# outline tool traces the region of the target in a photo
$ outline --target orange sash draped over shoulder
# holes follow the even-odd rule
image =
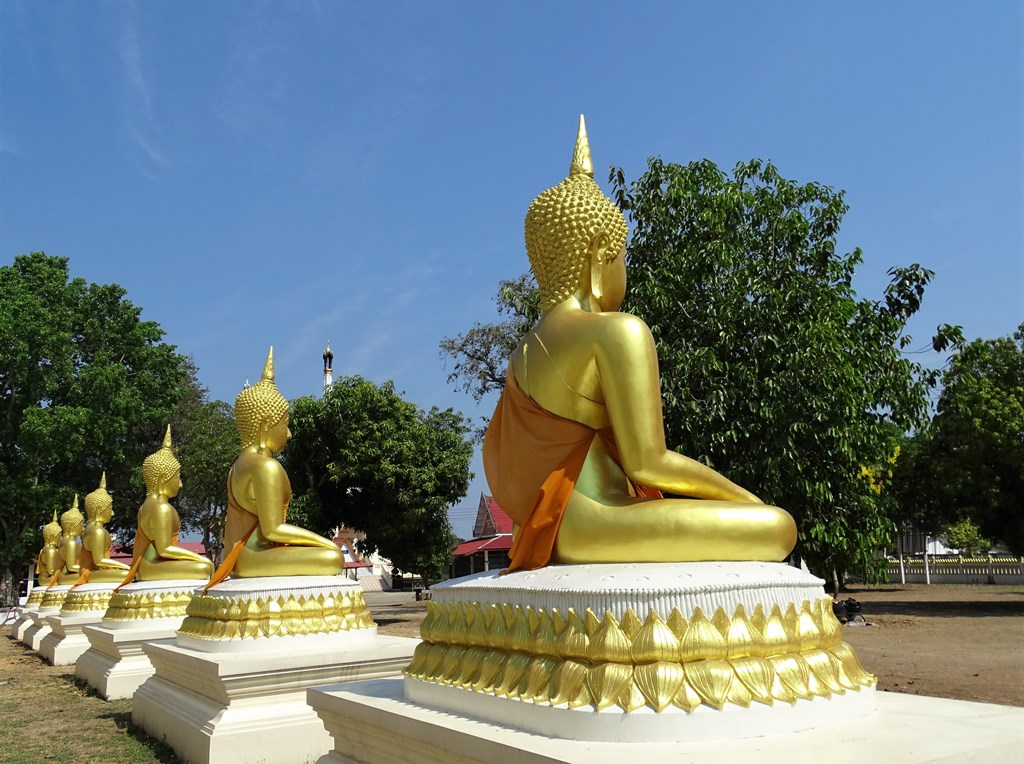
[[[617,448],[610,430],[598,431],[586,425],[551,413],[532,400],[518,385],[511,367],[509,367],[505,386],[485,435],[483,446],[483,463],[486,477],[496,502],[520,526],[510,550],[511,562],[506,572],[539,568],[549,563],[563,515],[595,436],[601,437],[607,444],[611,453],[617,458]],[[635,486],[635,495],[653,497],[661,494]]]
[[[225,521],[224,539],[225,547],[230,544],[230,548],[222,563],[213,574],[204,589],[204,594],[212,587],[224,580],[232,573],[244,545],[259,524],[258,517],[242,508],[234,496],[232,485],[232,475],[229,470],[227,485],[227,493],[228,503]]]

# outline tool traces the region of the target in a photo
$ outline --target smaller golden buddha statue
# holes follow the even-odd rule
[[[88,522],[82,536],[82,549],[79,560],[80,575],[75,583],[120,583],[129,567],[125,564],[114,560],[110,557],[112,542],[109,532],[103,527],[111,519],[113,502],[106,488],[106,480],[104,471],[97,489],[86,496],[85,501],[86,514]]]
[[[650,330],[640,318],[619,311],[626,289],[625,245],[629,229],[621,213],[595,183],[588,139],[582,116],[568,178],[535,198],[524,221],[527,253],[540,290],[542,316],[512,354],[506,384],[483,442],[483,464],[493,496],[520,527],[510,552],[510,570],[538,568],[551,562],[570,564],[615,562],[780,561],[790,553],[796,541],[796,525],[785,510],[762,503],[756,496],[705,465],[666,448],[656,347]],[[662,492],[685,498],[664,498]]]
[[[142,470],[148,495],[139,509],[136,535],[133,547],[133,564],[139,581],[166,580],[209,579],[214,567],[209,559],[179,546],[180,517],[168,500],[177,495],[182,486],[180,474],[181,468],[172,448],[171,428],[168,424],[161,448],[144,459]]]
[[[228,473],[228,507],[225,525],[225,548],[231,550],[224,563],[211,580],[211,585],[226,577],[247,578],[265,576],[337,575],[344,564],[341,552],[333,542],[313,532],[285,522],[292,489],[284,467],[273,457],[282,451],[291,435],[288,425],[288,404],[277,388],[274,380],[273,347],[268,354],[261,378],[256,384],[243,389],[235,400],[235,417],[241,441],[241,452]]]
[[[44,526],[42,530],[44,545],[40,550],[36,561],[37,586],[45,588],[52,582],[54,575],[58,573],[63,565],[59,547],[62,533],[61,525],[58,521],[56,509],[54,510],[52,521]]]
[[[85,519],[79,509],[78,495],[75,494],[72,507],[61,515],[60,522],[62,533],[59,549],[61,560],[60,577],[51,584],[72,585],[78,580],[80,573],[79,561],[82,549],[81,536],[83,532]]]

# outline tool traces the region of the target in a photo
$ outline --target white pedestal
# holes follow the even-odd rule
[[[46,618],[51,631],[41,641],[38,650],[41,656],[53,665],[73,665],[89,647],[89,641],[83,631],[84,627],[100,623],[104,611],[87,611],[79,613],[66,614],[62,612]]]
[[[38,605],[26,605],[18,609],[19,616],[12,625],[11,631],[9,637],[18,641],[22,641],[26,632],[34,622],[31,616],[32,613],[38,610]]]
[[[183,619],[183,617],[131,622],[120,628],[113,627],[106,621],[84,627],[83,631],[89,643],[88,649],[76,661],[76,675],[85,681],[107,700],[130,698],[135,692],[155,671],[149,658],[143,651],[144,643],[173,641],[177,629]]]
[[[927,762],[965,763],[1017,760],[1024,737],[1024,708],[877,692],[877,711],[840,723],[811,730],[744,739],[663,743],[641,742],[595,742],[551,738],[416,705],[404,699],[401,679],[384,679],[308,690],[308,700],[335,741],[334,750],[319,759],[319,764],[459,764],[505,762],[520,764],[553,764],[560,761],[584,764],[620,764],[626,762],[748,764],[755,761],[794,764],[857,764],[868,761],[920,764]]]
[[[51,630],[48,620],[48,616],[60,614],[58,609],[40,609],[28,614],[31,622],[23,633],[22,640],[25,645],[38,652],[44,638],[50,634]]]
[[[173,640],[185,616],[185,607],[193,591],[206,585],[203,580],[158,580],[127,584],[112,596],[108,610],[99,624],[86,626],[83,631],[89,642],[89,649],[77,659],[75,675],[85,681],[107,700],[131,697],[141,684],[154,674],[154,668],[141,646],[147,642]]]
[[[384,636],[353,646],[346,645],[345,634],[338,634],[334,645],[307,649],[300,647],[302,637],[282,637],[274,650],[205,653],[168,642],[145,643],[141,647],[155,668],[155,675],[146,680],[133,695],[132,721],[153,737],[166,743],[184,760],[197,764],[272,762],[282,764],[314,761],[332,748],[332,742],[317,714],[306,703],[306,688],[316,685],[398,675],[410,659],[418,640]]]
[[[132,720],[154,738],[165,741],[182,759],[197,764],[245,761],[285,764],[314,761],[331,749],[331,740],[319,718],[307,704],[305,690],[314,685],[395,676],[408,664],[418,640],[377,636],[358,583],[338,577],[298,576],[231,580],[193,597],[174,643],[143,643],[142,648],[156,672],[134,692]]]

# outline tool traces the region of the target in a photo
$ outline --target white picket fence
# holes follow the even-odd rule
[[[888,558],[889,583],[950,583],[973,584],[1024,584],[1024,558],[1005,556],[963,557],[948,555],[937,556],[926,555],[912,557]]]

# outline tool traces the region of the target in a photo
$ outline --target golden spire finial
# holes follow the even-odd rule
[[[72,508],[74,510],[78,510],[79,508],[79,500],[77,492],[74,496],[74,498]]]
[[[57,522],[58,520],[57,512],[56,508],[53,512],[52,522]]]
[[[267,381],[274,382],[274,371],[273,348],[271,345],[270,347],[262,374],[261,379]]]
[[[581,113],[579,123],[578,132],[569,173],[569,177],[576,175],[583,174],[589,177],[593,178],[594,174],[588,138],[586,130],[584,115]]]
[[[75,493],[72,507],[60,516],[60,524],[64,533],[69,534],[78,524],[83,522],[84,518],[79,509],[78,493]]]
[[[86,515],[90,521],[95,521],[101,511],[111,506],[112,502],[111,496],[106,489],[105,471],[101,474],[101,479],[97,489],[89,494],[85,498],[85,507]]]
[[[171,427],[170,422],[167,426],[165,434],[162,445],[162,448],[168,449],[172,449],[172,440]]]
[[[105,490],[106,488],[106,481],[105,472],[104,470],[101,474],[101,479],[99,485],[99,489],[101,489]]]

